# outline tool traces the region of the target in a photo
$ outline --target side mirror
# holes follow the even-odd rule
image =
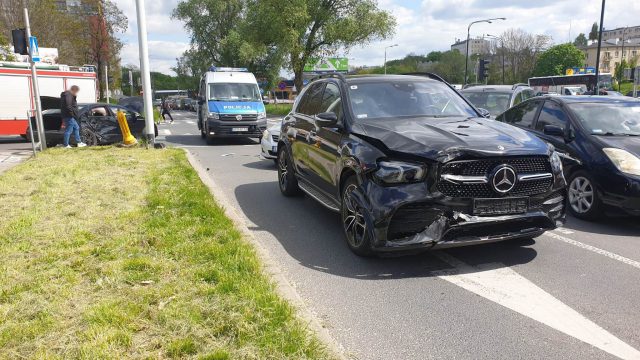
[[[478,110],[481,116],[485,118],[491,118],[491,115],[489,111],[483,108],[478,108]]]
[[[565,138],[565,130],[562,128],[558,126],[552,125],[545,125],[543,131],[544,135],[555,136]]]
[[[332,112],[327,112],[323,113],[320,113],[316,115],[315,120],[316,124],[320,127],[331,127],[336,125],[338,121],[338,119],[336,114]]]

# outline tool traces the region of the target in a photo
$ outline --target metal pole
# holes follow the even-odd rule
[[[29,123],[28,130],[29,128],[29,137],[31,141],[32,149],[35,158],[37,155],[36,144],[35,142],[33,130],[33,126],[31,126],[31,115],[29,111],[27,111],[27,116]]]
[[[502,83],[504,86],[505,82],[505,54],[504,39],[501,40],[502,50]]]
[[[133,72],[130,70],[129,71],[130,92],[130,96],[133,96],[134,92],[133,76]]]
[[[599,81],[600,65],[601,45],[602,43],[603,25],[605,9],[605,1],[607,0],[602,0],[602,4],[600,22],[599,35],[597,51],[596,62],[596,87],[594,91],[594,95],[599,95]]]
[[[387,47],[385,47],[385,52],[384,69],[384,73],[386,76],[387,72]]]
[[[621,57],[620,68],[621,66],[620,76],[618,79],[618,91],[622,90],[621,89],[621,85],[622,79],[624,75],[624,69],[622,66],[624,60],[625,62],[625,48],[624,50],[625,43],[624,45],[625,39],[625,34],[627,29],[626,26],[623,30],[622,39],[622,46]]]
[[[110,103],[109,87],[108,72],[108,68],[106,64],[104,67],[105,79],[104,78],[105,83],[106,99],[107,104],[108,103]]]
[[[32,82],[32,86],[36,111],[36,119],[38,130],[40,146],[41,150],[46,150],[47,147],[46,144],[44,126],[43,121],[40,96],[39,89],[36,65],[32,58],[32,53],[31,44],[29,40],[29,57],[31,70]],[[30,24],[28,10],[25,6],[24,10],[25,26],[27,39],[31,38]]]
[[[139,45],[141,73],[143,88],[143,95],[145,112],[146,132],[146,136],[149,144],[155,145],[154,116],[152,101],[151,83],[150,76],[149,60],[147,36],[146,14],[144,4],[144,0],[136,0]]]
[[[466,43],[465,63],[464,83],[463,86],[467,85],[468,81],[468,69],[469,51],[470,31],[470,29],[473,24],[473,22],[468,25],[468,29]]]

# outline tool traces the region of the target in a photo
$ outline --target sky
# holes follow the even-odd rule
[[[507,21],[497,21],[490,24],[483,23],[474,25],[471,30],[471,37],[487,34],[498,35],[509,28],[520,28],[531,33],[550,35],[555,43],[571,41],[581,32],[588,34],[592,24],[599,20],[601,0],[377,0],[380,7],[391,12],[396,18],[398,24],[394,38],[351,49],[345,56],[350,58],[350,65],[382,65],[384,61],[384,47],[395,44],[399,45],[388,50],[388,59],[401,58],[410,53],[423,54],[436,50],[448,50],[454,41],[466,37],[467,24],[474,20],[506,16]],[[146,5],[150,60],[152,70],[172,74],[171,67],[175,65],[176,60],[189,46],[189,35],[180,21],[171,19],[171,13],[179,0],[147,0]],[[604,24],[607,29],[628,26],[640,25],[640,0],[608,0]],[[132,64],[139,65],[135,1],[129,0],[114,0],[129,19],[128,31],[121,37],[125,44],[121,56],[124,65]]]

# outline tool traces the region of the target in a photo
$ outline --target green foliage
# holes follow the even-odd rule
[[[277,104],[268,104],[265,106],[267,114],[270,115],[281,116],[285,116],[287,115],[291,112],[293,104],[287,103],[279,103]]]
[[[534,76],[541,76],[562,75],[567,68],[583,66],[585,61],[585,54],[573,44],[561,44],[550,48],[541,54],[537,62],[534,72]]]
[[[587,46],[588,45],[588,41],[584,33],[580,33],[576,38],[573,43],[573,45],[579,48],[583,48]]]
[[[16,61],[15,57],[11,51],[8,40],[0,33],[0,61]]]
[[[589,33],[589,40],[597,40],[599,37],[599,29],[598,24],[597,22],[593,24],[591,29]]]

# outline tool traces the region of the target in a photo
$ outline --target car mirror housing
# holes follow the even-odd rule
[[[545,135],[554,136],[565,138],[565,131],[561,127],[553,125],[545,125],[543,131]]]
[[[337,115],[333,112],[323,112],[325,113],[320,113],[316,115],[315,119],[316,123],[319,127],[329,127],[334,126],[337,124],[338,120]]]
[[[490,112],[487,110],[483,108],[478,108],[478,111],[482,117],[486,118],[490,118],[491,116]]]

